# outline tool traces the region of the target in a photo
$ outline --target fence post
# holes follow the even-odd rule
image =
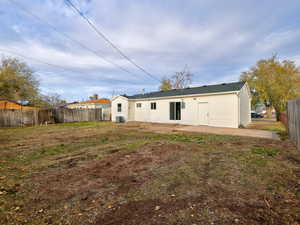
[[[297,100],[292,100],[288,101],[287,106],[287,110],[288,128],[288,133],[291,140],[295,142],[299,151],[300,151],[300,99],[295,99]]]

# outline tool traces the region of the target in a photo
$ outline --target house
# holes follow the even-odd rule
[[[111,102],[109,99],[103,98],[99,98],[101,99],[94,99],[86,101],[81,102],[77,102],[69,104],[68,104],[64,107],[71,109],[97,109],[101,108],[102,110],[102,116],[103,120],[110,120],[111,116]]]
[[[242,125],[245,126],[251,122],[251,96],[249,86],[244,82],[236,82],[232,83],[226,83],[181,89],[176,89],[165,91],[160,91],[129,96],[123,95],[115,97],[112,101],[112,121],[116,122],[117,120],[163,123],[171,123],[191,125],[202,125],[237,128]]]
[[[0,97],[0,110],[2,109],[6,109],[23,110],[37,110],[38,108],[36,107],[28,106],[18,103],[18,102],[6,99],[1,99]]]
[[[82,102],[77,102],[69,104],[65,107],[72,109],[88,109],[105,108],[110,108],[111,106],[111,101],[108,99],[102,98],[100,99],[95,99]]]

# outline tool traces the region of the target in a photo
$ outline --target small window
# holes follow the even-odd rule
[[[142,107],[142,103],[137,103],[136,106],[137,108],[141,108]]]
[[[122,105],[123,104],[119,103],[117,105],[117,112],[121,112],[122,110]]]
[[[156,110],[156,102],[152,102],[151,105],[151,110]]]

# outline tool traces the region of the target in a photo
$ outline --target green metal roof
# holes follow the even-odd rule
[[[167,97],[178,96],[187,95],[204,94],[226,92],[238,91],[244,86],[245,82],[234,82],[232,83],[225,83],[214,85],[206,85],[198,87],[194,87],[182,89],[174,89],[165,91],[149,92],[151,93],[140,94],[129,96],[124,95],[124,98],[125,97],[129,99],[135,99],[154,98]]]

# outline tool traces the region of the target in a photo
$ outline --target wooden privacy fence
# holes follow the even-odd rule
[[[62,123],[80,121],[101,121],[102,119],[102,109],[70,109],[62,108],[64,109],[54,110],[54,118],[56,123]]]
[[[110,120],[110,110],[104,109],[106,110],[100,109],[75,109],[60,108],[56,109],[29,110],[24,111],[20,110],[0,110],[0,127],[14,127],[23,126],[38,125],[48,123],[63,123],[69,122],[92,121],[102,121],[106,120],[106,121]]]
[[[294,141],[297,145],[298,150],[300,150],[300,99],[294,99],[296,100],[292,100],[288,101],[287,109],[288,125],[288,131],[290,139]]]

